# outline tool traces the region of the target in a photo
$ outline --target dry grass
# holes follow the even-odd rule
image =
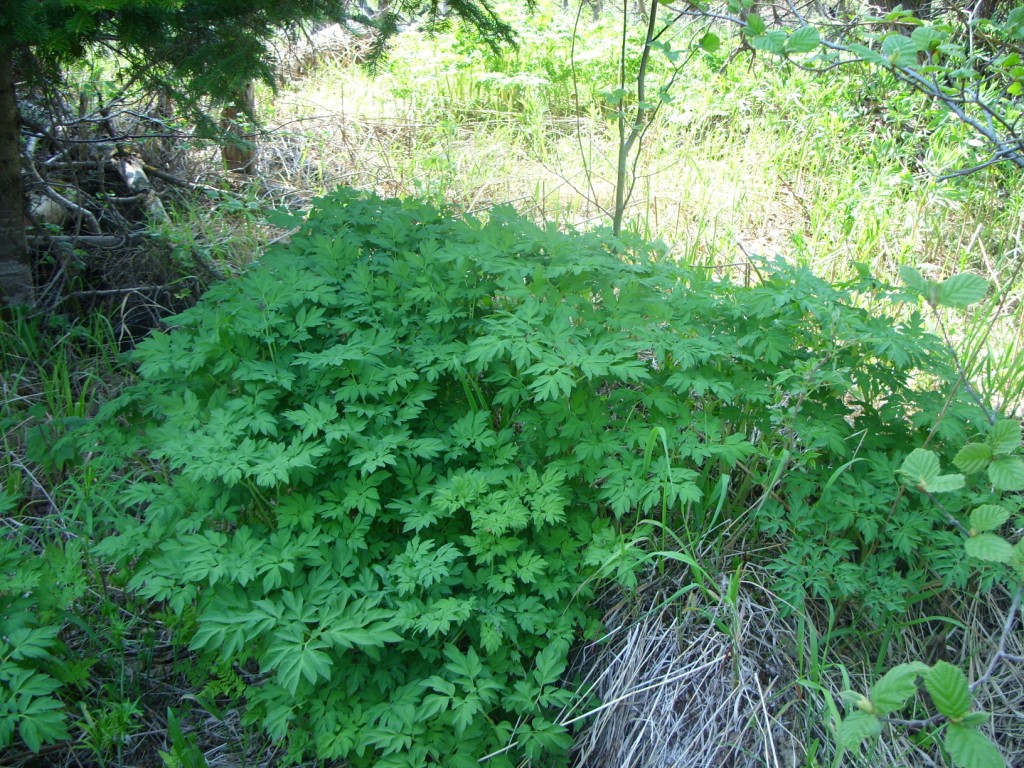
[[[582,649],[575,668],[584,679],[580,687],[602,702],[586,713],[568,712],[561,719],[580,728],[573,751],[577,768],[794,768],[798,766],[835,765],[869,768],[884,766],[937,766],[934,750],[914,727],[890,726],[879,741],[859,754],[835,754],[834,731],[845,687],[864,693],[879,676],[866,665],[863,646],[822,650],[797,612],[781,613],[779,600],[763,585],[764,575],[748,568],[733,601],[721,597],[729,590],[723,582],[721,591],[686,589],[687,578],[653,575],[639,595],[621,596],[607,614],[607,637]],[[1013,766],[1024,765],[1024,638],[1015,620],[1006,632],[1010,596],[998,589],[978,596],[956,595],[948,608],[953,618],[912,618],[891,644],[882,669],[911,660],[946,660],[968,671],[971,680],[986,679],[974,689],[976,708],[994,713],[987,731]],[[900,715],[924,717],[929,713],[920,699]],[[992,667],[993,657],[1001,643],[1007,657]],[[686,598],[665,599],[685,591]]]
[[[713,601],[711,594],[693,591],[683,605],[665,604],[663,591],[648,588],[646,599],[624,603],[607,617],[610,632],[605,643],[588,649],[581,664],[590,672],[587,681],[603,704],[590,715],[576,743],[576,765],[588,768],[611,766],[633,768],[723,766],[791,766],[804,764],[812,726],[808,721],[807,692],[797,684],[799,674],[792,654],[783,649],[795,647],[795,621],[781,618],[771,595],[747,582],[740,590],[735,606]]]

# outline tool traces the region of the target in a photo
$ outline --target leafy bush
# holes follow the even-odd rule
[[[71,589],[60,582],[63,575],[53,564],[62,558],[51,555],[42,559],[14,537],[1,537],[0,542],[0,644],[0,749],[10,746],[17,736],[30,749],[37,752],[43,744],[68,737],[64,704],[59,695],[67,668],[62,662],[63,646],[58,637],[65,619],[64,612],[73,596]],[[0,512],[5,512],[9,496],[0,493]]]
[[[562,762],[570,741],[556,717],[573,695],[561,686],[573,639],[597,629],[596,591],[602,576],[632,584],[641,553],[633,532],[648,515],[696,537],[751,510],[755,534],[778,534],[787,553],[815,550],[855,565],[863,519],[889,514],[860,500],[855,521],[823,527],[815,504],[858,455],[881,456],[913,440],[913,416],[939,407],[945,357],[914,316],[902,325],[857,305],[877,287],[868,275],[840,289],[782,263],[764,265],[759,285],[746,288],[680,267],[657,245],[539,228],[508,209],[494,209],[485,220],[457,218],[417,201],[399,202],[343,190],[321,199],[298,233],[238,280],[216,286],[167,333],[149,338],[136,353],[142,381],[100,414],[107,457],[149,456],[153,469],[125,498],[140,514],[119,520],[120,535],[102,544],[101,553],[138,563],[131,585],[144,596],[167,603],[195,628],[191,646],[223,673],[236,669],[246,681],[247,717],[288,742],[291,756],[343,757],[356,766],[474,765],[487,753],[496,765],[512,765],[521,755],[550,766]],[[860,476],[860,498],[893,481],[872,459],[872,475]],[[922,534],[918,551],[893,555],[925,564],[933,552]],[[853,597],[872,597],[872,575],[864,573]],[[891,576],[913,582],[919,573],[907,568]],[[922,392],[909,382],[926,372]]]

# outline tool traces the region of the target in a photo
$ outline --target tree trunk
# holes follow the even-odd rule
[[[245,88],[234,96],[233,100],[222,111],[221,127],[229,136],[222,145],[222,157],[228,170],[251,174],[254,169],[256,154],[255,146],[246,135],[247,131],[242,121],[251,121],[255,111],[255,82],[249,81]]]
[[[0,51],[0,305],[32,304],[34,296],[25,230],[24,197],[21,175],[20,126],[17,109],[12,55],[10,51]]]

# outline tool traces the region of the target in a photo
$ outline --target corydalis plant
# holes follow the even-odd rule
[[[715,514],[740,516],[777,481],[778,456],[798,457],[790,474],[821,487],[825,452],[847,456],[855,444],[883,445],[901,431],[886,420],[921,406],[908,382],[912,370],[940,370],[930,336],[856,308],[850,293],[783,264],[765,265],[763,284],[746,289],[682,268],[653,245],[539,228],[508,209],[493,210],[485,220],[453,217],[430,206],[341,191],[321,200],[289,244],[278,246],[240,279],[216,286],[168,332],[148,339],[137,352],[141,382],[102,414],[101,440],[109,457],[146,455],[154,468],[124,499],[140,511],[119,521],[121,534],[100,547],[104,554],[138,561],[132,587],[195,622],[190,647],[215,667],[243,670],[248,718],[288,742],[292,759],[309,753],[359,766],[475,765],[486,754],[494,765],[563,763],[570,741],[557,716],[574,698],[561,684],[572,641],[598,626],[595,596],[600,576],[632,584],[639,557],[628,532],[640,517],[660,512],[668,525],[699,533],[715,523],[705,503],[715,489],[731,489]],[[793,536],[814,541],[816,529],[795,526]]]

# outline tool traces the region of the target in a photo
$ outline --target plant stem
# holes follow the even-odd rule
[[[625,209],[632,192],[632,183],[627,187],[627,178],[629,159],[636,142],[645,128],[651,108],[646,102],[645,80],[650,58],[651,46],[656,37],[657,12],[660,4],[658,0],[651,0],[648,16],[648,26],[642,51],[636,86],[637,102],[635,116],[628,133],[624,111],[620,115],[618,121],[619,138],[615,186],[615,203],[613,215],[613,232],[617,237],[621,232]],[[628,30],[628,12],[624,6],[620,59],[620,88],[625,90],[626,70],[626,50]]]

